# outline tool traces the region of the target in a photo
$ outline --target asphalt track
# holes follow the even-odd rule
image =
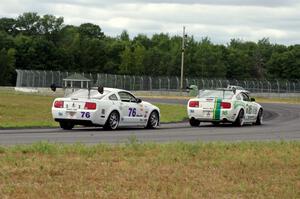
[[[113,131],[105,131],[101,128],[76,128],[70,131],[64,131],[58,128],[18,129],[4,129],[0,130],[0,145],[28,144],[40,141],[46,141],[58,143],[76,143],[78,142],[86,144],[109,143],[127,143],[133,135],[141,142],[157,142],[186,141],[190,142],[201,141],[256,141],[289,140],[300,140],[300,104],[274,104],[268,103],[263,105],[264,109],[264,123],[260,126],[248,125],[241,127],[235,127],[228,125],[213,126],[209,123],[201,123],[200,127],[193,128],[189,126],[188,122],[162,124],[158,129],[151,130],[139,128],[126,128]],[[158,103],[165,103],[186,104],[187,100],[169,99],[151,99],[145,99],[150,102]]]

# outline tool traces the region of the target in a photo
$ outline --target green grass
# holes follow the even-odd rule
[[[148,143],[143,145],[135,138],[130,138],[127,144],[121,145],[107,145],[101,144],[90,146],[79,144],[70,145],[54,144],[43,142],[30,145],[21,145],[10,147],[0,147],[0,198],[198,198],[300,198],[300,142],[252,142],[230,143],[196,143],[192,144],[182,143],[158,144]]]
[[[159,107],[161,112],[161,122],[176,122],[183,121],[183,120],[188,118],[187,114],[186,105],[180,105],[162,104],[154,104]]]
[[[9,128],[32,127],[57,127],[58,125],[55,121],[54,123],[51,113],[51,109],[52,103],[55,97],[53,96],[42,96],[35,94],[26,94],[17,92],[7,91],[0,91],[0,128]],[[161,110],[161,116],[162,114],[161,122],[174,122],[181,121],[186,117],[186,110],[185,106],[181,105],[156,104]]]
[[[296,104],[300,104],[300,97],[283,98],[275,97],[254,97],[258,103],[281,103]],[[143,97],[151,98],[155,98],[172,99],[182,99],[187,100],[195,97],[189,96],[181,96],[175,95],[157,96],[146,96],[146,95]]]
[[[33,95],[26,94],[15,92],[10,92],[0,91],[0,128],[15,127],[46,127],[57,126],[56,122],[53,121],[51,113],[51,108],[54,97],[47,96]]]
[[[257,97],[255,98],[257,102],[262,103],[281,103],[296,104],[300,104],[300,98],[295,97],[293,98],[267,98]]]

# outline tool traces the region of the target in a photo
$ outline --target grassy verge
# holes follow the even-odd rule
[[[286,98],[276,98],[258,97],[254,97],[258,103],[281,103],[296,104],[300,104],[300,98],[296,97]],[[178,99],[187,100],[192,98],[194,97],[186,96],[144,96],[142,97],[149,98],[155,98],[172,99]]]
[[[51,109],[52,103],[55,97],[51,96],[42,96],[35,94],[25,94],[16,92],[4,91],[0,91],[0,128],[9,128],[32,127],[55,127],[59,125],[53,121],[51,113]],[[156,104],[161,110],[162,117],[160,122],[173,122],[182,121],[186,116],[186,110],[185,106],[180,105],[176,105]]]
[[[154,104],[159,107],[161,112],[161,122],[176,122],[183,121],[183,120],[188,118],[187,114],[186,105],[180,105],[162,104]]]
[[[257,102],[262,103],[281,103],[296,104],[300,104],[300,98],[267,98],[257,97],[255,98]]]
[[[56,126],[57,124],[53,121],[51,113],[51,108],[54,97],[47,96],[33,95],[26,94],[15,92],[10,92],[0,91],[0,128],[13,127],[35,127],[39,126],[47,127]]]
[[[183,143],[161,144],[139,144],[137,140],[133,138],[127,144],[114,146],[106,145],[85,146],[80,144],[70,145],[61,145],[45,143],[41,143],[25,146],[16,146],[9,148],[0,148],[0,198],[300,198],[300,142],[238,143],[203,143],[187,144]]]

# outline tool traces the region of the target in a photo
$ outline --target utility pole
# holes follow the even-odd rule
[[[182,46],[182,51],[181,55],[182,53],[181,64],[181,76],[180,87],[182,91],[183,89],[183,79],[184,65],[184,61],[185,45],[185,40],[187,36],[185,33],[185,25],[183,28]]]

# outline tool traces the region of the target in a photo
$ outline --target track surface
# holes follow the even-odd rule
[[[159,142],[182,141],[196,141],[200,140],[205,141],[241,141],[245,140],[249,141],[276,140],[300,140],[300,105],[288,104],[262,104],[264,108],[264,123],[260,126],[252,126],[234,127],[230,125],[222,125],[215,127],[208,123],[202,123],[200,127],[194,128],[190,127],[188,122],[177,123],[161,124],[160,128],[152,130],[148,130],[139,128],[131,129],[126,128],[114,131],[105,131],[100,128],[77,128],[70,131],[64,131],[58,128],[38,129],[10,129],[0,130],[0,145],[27,144],[39,141],[45,141],[61,143],[75,143],[77,142],[89,144],[104,143],[121,143],[128,142],[131,136],[135,136],[139,141],[146,142]],[[186,104],[187,100],[163,99],[144,99],[147,101],[155,103],[167,103]]]

